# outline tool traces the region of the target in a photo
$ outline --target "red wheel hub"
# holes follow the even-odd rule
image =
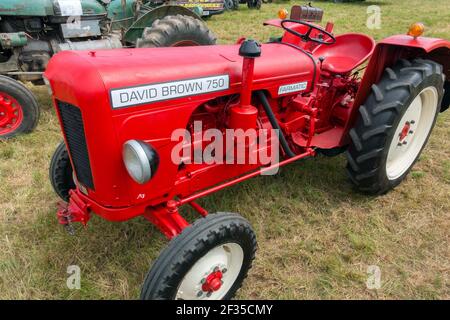
[[[399,140],[402,141],[404,140],[409,133],[410,131],[411,126],[410,122],[406,122],[400,134]]]
[[[23,113],[22,108],[20,104],[16,99],[9,95],[3,92],[0,92],[0,135],[7,134],[14,131],[19,127],[23,120]]]
[[[206,292],[211,292],[218,291],[221,287],[223,283],[222,281],[223,273],[220,271],[215,271],[208,276],[204,282],[202,286],[202,290]]]

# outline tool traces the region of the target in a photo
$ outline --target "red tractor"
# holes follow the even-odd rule
[[[439,113],[448,107],[449,101],[446,78],[450,76],[450,41],[422,37],[423,25],[413,24],[408,34],[392,36],[376,44],[370,36],[353,33],[334,35],[331,22],[324,28],[318,25],[323,12],[295,6],[289,19],[269,21],[265,24],[283,28],[285,32],[281,38],[262,45],[252,40],[239,40],[237,44],[199,47],[135,49],[62,52],[53,57],[45,74],[53,93],[53,100],[64,137],[51,162],[50,177],[57,194],[67,202],[61,203],[57,215],[60,223],[69,227],[75,222],[87,223],[93,213],[111,221],[122,221],[143,215],[171,240],[149,271],[142,288],[141,299],[230,299],[242,284],[255,256],[256,236],[249,223],[237,214],[223,212],[210,214],[195,201],[200,198],[255,176],[272,172],[279,167],[317,154],[334,155],[345,151],[348,160],[347,171],[357,190],[370,194],[383,194],[395,187],[406,177],[426,144]],[[196,157],[209,149],[215,160],[222,160],[239,149],[248,152],[243,161],[209,161]],[[180,212],[183,205],[189,205],[203,217],[189,224]],[[271,163],[259,157],[264,150],[273,160],[278,153],[280,159]],[[356,70],[369,60],[362,80]],[[244,139],[229,134],[229,130],[244,133]],[[210,145],[222,139],[227,142],[212,149]]]

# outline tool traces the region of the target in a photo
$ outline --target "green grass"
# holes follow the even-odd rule
[[[235,211],[249,219],[257,232],[259,248],[254,266],[237,298],[308,299],[318,298],[337,299],[404,299],[450,299],[450,265],[449,238],[450,223],[450,112],[440,116],[425,152],[409,177],[391,193],[380,197],[367,197],[354,192],[344,173],[345,158],[317,158],[285,167],[275,177],[259,177],[218,193],[200,201],[211,211]],[[42,108],[41,122],[34,133],[6,142],[0,142],[0,299],[30,298],[35,299],[132,299],[138,297],[141,283],[150,265],[167,242],[161,234],[142,218],[122,223],[111,223],[94,216],[86,229],[80,227],[76,237],[69,237],[57,223],[55,215],[58,198],[51,189],[47,172],[51,154],[62,137],[45,87],[34,87]],[[319,3],[325,10],[325,20],[335,20],[337,33],[352,31],[368,33],[378,39],[396,33],[404,33],[411,22],[424,21],[427,26],[427,35],[450,38],[450,6],[446,0],[424,2],[419,0],[393,1],[335,4],[328,2]],[[280,34],[278,30],[260,25],[263,20],[275,17],[279,7],[289,3],[264,5],[261,11],[252,11],[241,5],[239,11],[212,17],[208,23],[223,43],[231,43],[243,35],[261,40]],[[365,28],[366,6],[377,3],[382,9],[382,29],[373,31]],[[67,267],[73,264],[79,265],[82,272],[81,291],[66,289]],[[381,267],[382,288],[378,290],[366,289],[367,268],[370,264]]]

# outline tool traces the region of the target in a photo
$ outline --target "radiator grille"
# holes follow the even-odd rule
[[[68,146],[69,152],[71,156],[78,181],[85,186],[93,190],[94,190],[94,186],[85,136],[85,132],[80,109],[70,104],[62,102],[58,102],[58,107],[61,118],[65,136]]]

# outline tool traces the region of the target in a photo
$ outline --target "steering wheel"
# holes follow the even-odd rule
[[[299,37],[305,41],[311,41],[319,44],[330,45],[336,43],[336,39],[331,33],[327,31],[323,28],[304,21],[295,20],[289,19],[281,21],[281,27],[286,31],[294,35]],[[291,29],[285,25],[287,23],[294,23],[306,26],[310,29],[304,34],[297,31]],[[309,36],[313,30],[318,30],[321,34],[326,36],[326,38],[316,38]]]

